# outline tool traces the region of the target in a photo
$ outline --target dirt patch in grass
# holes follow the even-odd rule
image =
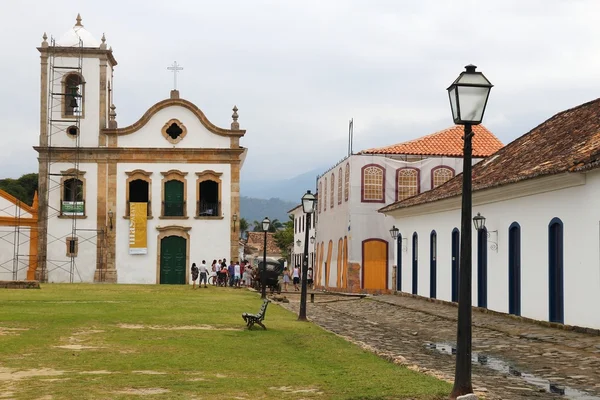
[[[142,395],[142,396],[147,395],[163,394],[171,392],[170,391],[170,390],[162,388],[146,388],[142,389],[138,388],[129,388],[119,391],[113,393],[117,394],[121,394]]]
[[[65,371],[56,370],[48,368],[35,369],[27,370],[18,370],[0,367],[0,381],[15,381],[29,378],[33,377],[56,376],[64,375]]]
[[[164,375],[167,373],[163,372],[148,370],[138,370],[136,371],[132,371],[132,372],[137,374],[154,375]]]
[[[92,346],[88,346],[77,344],[72,344],[68,345],[54,346],[52,347],[65,349],[72,350],[76,350],[93,349],[97,349],[101,347]]]
[[[11,335],[15,335],[19,334],[20,331],[26,331],[30,329],[24,328],[16,328],[0,327],[0,336]]]
[[[125,329],[140,329],[163,330],[208,330],[231,331],[240,331],[244,328],[223,327],[219,327],[211,325],[204,325],[182,326],[162,326],[152,325],[130,324],[119,324],[118,327]]]
[[[112,372],[104,370],[99,370],[95,371],[87,371],[79,372],[80,374],[97,375],[101,375],[112,374],[115,372]]]
[[[320,389],[314,388],[296,388],[287,386],[284,386],[280,387],[271,387],[268,389],[279,391],[296,394],[301,393],[307,393],[318,394],[320,395],[324,393],[319,390]]]

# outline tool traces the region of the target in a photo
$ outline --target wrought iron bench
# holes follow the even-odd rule
[[[271,300],[265,299],[258,313],[256,314],[243,313],[242,316],[246,324],[248,329],[252,329],[253,325],[257,324],[266,330],[266,328],[262,322],[264,319],[267,307]]]

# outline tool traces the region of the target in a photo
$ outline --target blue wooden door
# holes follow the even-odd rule
[[[478,241],[478,259],[477,257],[478,265],[478,285],[477,289],[478,297],[478,307],[487,308],[487,236],[487,231],[485,227],[477,231]]]
[[[451,279],[452,289],[451,298],[453,302],[458,302],[458,287],[459,281],[458,277],[459,273],[459,264],[460,244],[459,231],[456,227],[452,232],[452,243],[451,245],[452,249]]]
[[[397,268],[396,275],[397,283],[396,281],[397,289],[398,291],[402,291],[402,239],[402,235],[398,233],[397,242]]]
[[[432,231],[430,235],[430,298],[436,298],[437,284],[436,286],[437,278],[437,235],[435,231]]]
[[[509,301],[509,313],[515,315],[521,316],[521,238],[520,225],[515,222],[509,227],[509,291],[508,295]]]
[[[563,289],[564,285],[563,278],[563,225],[561,219],[555,218],[549,223],[549,320],[552,322],[564,323],[564,296]]]
[[[415,231],[412,238],[412,294],[418,294],[418,235]]]

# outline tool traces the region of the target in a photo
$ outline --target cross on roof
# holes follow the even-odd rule
[[[173,72],[174,74],[174,90],[177,90],[177,72],[183,70],[183,67],[179,66],[175,60],[173,64],[173,65],[166,68],[169,70]]]

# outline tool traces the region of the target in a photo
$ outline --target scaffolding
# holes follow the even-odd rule
[[[69,282],[83,281],[77,265],[77,249],[84,244],[94,245],[101,254],[97,254],[97,268],[100,272],[99,280],[104,281],[103,267],[106,260],[106,245],[104,229],[90,229],[78,228],[78,219],[85,211],[85,200],[78,195],[79,190],[83,193],[80,173],[81,141],[80,130],[84,99],[83,60],[84,48],[82,39],[68,52],[64,52],[64,47],[57,46],[55,38],[51,38],[48,49],[47,140],[41,143],[41,150],[44,154],[39,163],[45,163],[45,168],[40,168],[40,175],[44,172],[44,179],[40,176],[40,182],[45,181],[44,188],[40,183],[40,196],[44,197],[40,204],[40,218],[44,219],[40,224],[40,242],[38,260],[42,267],[37,278],[44,282],[48,280],[48,273],[57,270],[68,272]],[[70,230],[58,233],[54,231],[50,234],[47,223],[55,218],[70,219]],[[70,136],[73,140],[71,151],[56,153],[57,148],[62,147],[53,145],[53,138],[58,135]],[[49,245],[64,242],[67,249],[64,257],[54,256],[50,258],[47,255]],[[67,78],[75,74],[81,78],[77,85],[69,86]],[[56,202],[51,201],[51,194],[58,190],[61,200],[56,208]],[[56,164],[70,164],[70,168],[64,171],[55,170]],[[65,118],[66,109],[74,110]],[[65,210],[66,203],[70,205],[70,211]],[[79,212],[82,207],[84,212]]]
[[[24,217],[28,213],[21,208],[23,204],[19,199],[15,203],[0,209],[0,215],[5,216],[12,215],[12,223],[9,225],[0,226],[0,242],[12,248],[12,256],[5,259],[0,259],[0,271],[10,273],[11,280],[19,280],[19,276],[22,276],[22,271],[29,268],[32,256],[35,257],[35,253],[30,255],[31,251],[23,252],[23,247],[28,246],[31,242],[32,235],[37,234],[37,226],[30,223],[26,226],[25,221],[33,221],[33,216],[29,217]]]

